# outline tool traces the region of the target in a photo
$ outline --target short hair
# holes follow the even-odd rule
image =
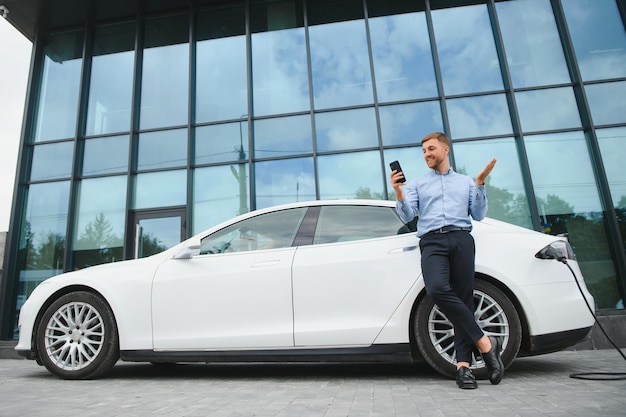
[[[444,133],[440,132],[433,132],[428,134],[422,139],[421,144],[422,145],[428,140],[429,140],[434,138],[445,145],[450,147],[451,143],[450,140]]]

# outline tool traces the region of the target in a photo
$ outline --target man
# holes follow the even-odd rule
[[[470,177],[454,172],[451,168],[448,157],[450,146],[450,139],[440,131],[426,135],[421,142],[425,160],[430,170],[427,174],[406,183],[402,181],[404,173],[393,170],[391,174],[391,182],[397,197],[396,209],[401,218],[407,222],[419,215],[417,226],[421,256],[422,271],[427,292],[452,323],[455,331],[454,342],[457,364],[457,385],[463,389],[477,389],[477,383],[470,369],[471,357],[475,347],[479,350],[488,369],[490,382],[495,385],[501,381],[504,369],[500,356],[501,342],[498,338],[485,335],[475,320],[473,299],[475,246],[471,231],[471,218],[478,221],[485,217],[487,210],[487,198],[484,185],[486,179],[497,162],[494,158],[478,175],[475,183]]]

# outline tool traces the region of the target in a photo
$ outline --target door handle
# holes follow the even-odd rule
[[[279,260],[270,260],[268,261],[262,261],[255,263],[251,265],[252,268],[261,267],[265,267],[275,265],[279,263],[281,261]]]
[[[417,245],[413,245],[415,246],[411,246],[400,248],[396,248],[389,251],[389,254],[401,253],[405,252],[412,251],[416,250],[418,247]]]

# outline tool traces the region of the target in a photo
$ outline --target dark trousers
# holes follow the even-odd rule
[[[475,246],[474,239],[468,231],[454,231],[440,234],[426,234],[420,239],[421,261],[422,271],[427,292],[453,325],[455,334],[454,341],[457,362],[471,362],[471,355],[476,343],[484,334],[474,318],[474,303],[473,299]]]

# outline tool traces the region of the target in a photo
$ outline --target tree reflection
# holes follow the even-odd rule
[[[122,252],[123,242],[122,237],[116,235],[110,222],[106,217],[104,213],[99,213],[94,220],[87,224],[83,232],[75,243],[74,260],[74,268],[79,269],[90,266],[116,261],[122,259]]]
[[[147,233],[142,235],[141,240],[141,249],[139,257],[145,257],[153,255],[161,252],[168,249],[167,245],[162,242],[159,238],[151,234]]]

